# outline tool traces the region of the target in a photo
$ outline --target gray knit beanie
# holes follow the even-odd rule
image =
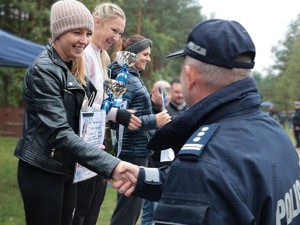
[[[85,5],[78,1],[74,0],[60,0],[53,4],[51,8],[50,23],[51,32],[52,36],[52,41],[54,41],[62,35],[67,32],[76,29],[81,29],[79,28],[87,29],[93,32],[94,27],[93,18],[90,11],[85,7]]]

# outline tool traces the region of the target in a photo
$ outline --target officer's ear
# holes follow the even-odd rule
[[[198,73],[195,69],[193,65],[191,65],[187,64],[186,66],[185,64],[184,71],[185,69],[185,74],[187,81],[188,90],[192,90],[195,86],[197,83],[199,78],[199,74]]]

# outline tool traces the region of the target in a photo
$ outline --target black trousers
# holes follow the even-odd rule
[[[100,175],[96,176],[89,179],[78,183],[77,186],[77,200],[76,207],[73,220],[73,225],[96,225],[100,211],[100,208],[103,202],[105,195],[107,186],[107,182],[105,178]]]
[[[296,142],[296,147],[299,148],[300,148],[300,130],[294,130],[294,135]]]
[[[43,170],[29,164],[20,160],[18,167],[18,182],[23,200],[27,225],[72,225],[72,217],[76,201],[76,185],[73,184],[73,175],[66,176],[54,174]]]

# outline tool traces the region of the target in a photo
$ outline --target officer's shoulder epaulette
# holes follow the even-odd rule
[[[209,125],[205,125],[201,126],[198,130],[197,129],[183,146],[177,155],[181,160],[198,161],[199,158],[202,152],[202,151],[211,138],[215,133],[220,125],[215,124],[211,124]]]

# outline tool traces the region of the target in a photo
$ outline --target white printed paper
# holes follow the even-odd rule
[[[175,157],[174,151],[170,148],[168,149],[162,150],[161,153],[160,162],[164,162],[173,161]]]
[[[99,111],[81,111],[80,115],[79,132],[81,138],[85,141],[89,143],[98,147],[102,145],[104,140],[105,132],[106,114],[107,113],[103,110]],[[74,178],[73,183],[76,183],[93,177],[97,175],[96,173],[79,164],[80,163],[76,163],[76,166],[74,174]],[[101,150],[100,148],[99,151]]]

